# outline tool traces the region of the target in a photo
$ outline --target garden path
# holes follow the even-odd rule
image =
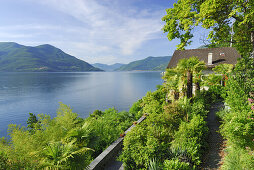
[[[222,161],[222,153],[221,155],[223,148],[223,139],[220,133],[218,132],[219,130],[220,123],[216,116],[216,112],[217,112],[222,108],[224,107],[223,103],[215,103],[217,104],[213,104],[208,114],[207,121],[207,123],[209,130],[208,142],[209,146],[207,154],[206,154],[204,159],[204,163],[202,167],[203,170],[212,170],[219,169],[221,161]]]

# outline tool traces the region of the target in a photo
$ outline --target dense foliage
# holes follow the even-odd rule
[[[31,113],[27,123],[27,127],[22,127],[15,125],[9,125],[9,131],[10,139],[1,138],[0,143],[0,169],[38,169],[42,168],[53,169],[77,169],[85,167],[108,146],[125,130],[136,120],[140,118],[143,114],[147,114],[146,120],[139,124],[124,137],[124,147],[120,159],[125,165],[125,169],[200,169],[202,157],[206,150],[207,142],[208,129],[206,125],[206,116],[211,103],[224,98],[230,109],[227,108],[217,114],[222,120],[221,132],[226,140],[225,156],[223,160],[222,169],[252,169],[254,165],[253,143],[254,135],[254,91],[253,93],[254,77],[253,58],[245,58],[239,61],[232,73],[232,66],[226,64],[217,66],[213,70],[221,75],[212,74],[203,78],[203,83],[200,79],[204,65],[194,58],[187,60],[182,60],[176,68],[167,70],[164,76],[165,81],[162,86],[158,86],[156,91],[147,93],[143,98],[134,103],[128,112],[119,112],[113,108],[104,111],[96,110],[86,119],[79,118],[77,114],[72,112],[71,108],[61,103],[56,117],[52,119],[51,117],[45,114],[35,115]],[[197,90],[191,98],[187,98],[186,92],[187,84],[187,77],[186,70],[191,70],[193,74],[194,83],[198,82],[202,85],[208,86],[209,90]],[[190,62],[195,64],[185,66]]]
[[[191,38],[193,37],[192,30],[197,26],[202,26],[203,28],[210,29],[210,33],[207,38],[209,38],[213,46],[229,46],[231,42],[238,49],[241,54],[248,54],[254,50],[254,2],[250,0],[183,0],[178,0],[174,5],[174,7],[167,9],[167,15],[161,19],[166,22],[163,30],[169,34],[167,36],[170,41],[176,38],[180,39],[180,44],[178,45],[178,49],[182,49],[191,43]]]
[[[206,117],[207,112],[205,106],[205,100],[203,99],[204,93],[195,98],[193,103],[191,104],[189,100],[185,97],[174,103],[165,103],[165,88],[163,87],[152,93],[149,92],[139,103],[139,106],[142,106],[142,110],[136,110],[145,113],[149,113],[146,120],[137,126],[130,132],[126,136],[124,140],[124,146],[122,154],[120,158],[124,163],[126,169],[147,169],[154,164],[159,168],[170,168],[177,169],[177,167],[194,168],[200,165],[203,151],[206,145],[206,138],[208,131],[204,118]],[[187,121],[186,114],[189,114],[189,121]]]
[[[195,97],[187,99],[183,89],[187,84],[186,79],[187,75],[181,74],[182,70],[180,66],[172,69],[167,69],[164,78],[166,80],[163,87],[152,93],[148,93],[144,98],[134,105],[132,109],[140,113],[149,113],[147,119],[125,136],[123,152],[120,158],[124,163],[126,169],[197,169],[201,163],[202,156],[205,152],[207,144],[207,138],[208,130],[205,119],[210,104],[219,100],[225,100],[227,104],[226,109],[218,113],[222,121],[221,132],[226,141],[225,157],[223,159],[222,169],[253,169],[254,165],[254,153],[253,149],[254,131],[254,69],[253,58],[244,57],[240,60],[232,72],[233,66],[228,64],[218,65],[213,69],[215,73],[203,78],[204,81],[199,83],[208,87],[208,90],[195,93]],[[176,93],[182,93],[182,95],[176,95]]]
[[[209,96],[211,92],[203,91],[199,93],[196,92],[195,96],[190,99],[187,98],[185,90],[187,86],[187,72],[191,70],[191,73],[200,75],[203,68],[204,68],[204,64],[194,57],[187,60],[182,60],[176,68],[166,70],[164,77],[164,85],[159,87],[155,92],[148,92],[146,96],[133,105],[132,110],[137,112],[140,116],[141,113],[148,114],[147,119],[143,122],[135,127],[132,131],[127,134],[124,140],[124,147],[120,160],[124,162],[126,169],[164,169],[185,169],[196,168],[200,165],[203,152],[206,146],[206,139],[208,131],[205,120],[208,107],[207,101],[205,97]],[[176,93],[181,93],[181,95],[176,96]]]
[[[228,46],[231,42],[243,56],[234,69],[232,65],[223,64],[213,68],[214,72],[222,75],[211,74],[201,81],[202,70],[205,64],[194,57],[189,59],[180,60],[176,68],[167,69],[164,77],[165,83],[154,92],[148,92],[145,97],[133,104],[129,112],[118,112],[114,108],[103,111],[96,110],[86,119],[79,118],[68,106],[61,104],[56,117],[52,118],[45,114],[35,115],[31,113],[27,123],[28,127],[22,127],[15,125],[9,125],[9,131],[10,139],[0,138],[0,169],[81,169],[88,166],[91,161],[117,138],[128,127],[143,114],[148,115],[146,119],[127,134],[124,139],[124,147],[120,159],[125,165],[125,169],[198,169],[201,163],[202,156],[205,152],[208,130],[205,120],[210,103],[223,98],[226,103],[226,108],[217,113],[222,123],[220,131],[226,141],[225,155],[223,159],[222,169],[254,169],[254,59],[249,56],[254,48],[254,12],[253,7],[254,1],[244,0],[178,0],[174,7],[167,10],[167,14],[163,19],[166,23],[163,30],[168,33],[168,40],[179,38],[180,42],[177,49],[183,49],[187,45],[191,43],[192,31],[198,25],[211,30],[208,38],[211,42],[210,46]],[[75,59],[52,46],[46,45],[30,48],[13,43],[1,44],[0,58],[3,65],[0,70],[6,71],[37,71],[42,68],[51,71],[56,70],[49,65],[44,65],[37,56],[44,56],[44,52],[56,57],[50,61],[54,60],[53,65],[60,61],[60,68],[66,71],[72,70],[83,71],[88,64]],[[120,68],[119,70],[150,70],[154,68],[163,68],[166,61],[155,64],[155,58],[151,57],[146,59],[134,62]],[[192,90],[192,83],[195,83],[196,91],[193,97]],[[209,90],[200,90],[201,85],[207,86]],[[25,59],[33,57],[37,60],[29,60],[24,64]],[[19,53],[13,55],[13,49]],[[87,70],[95,70],[92,66]]]
[[[130,126],[135,119],[135,115],[124,112],[118,112],[114,108],[105,110],[104,112],[97,110],[86,119],[79,118],[77,114],[72,112],[71,108],[61,103],[56,117],[52,119],[49,115],[41,114],[36,117],[35,115],[30,113],[30,117],[27,122],[28,124],[27,128],[14,125],[9,125],[9,131],[10,139],[1,138],[0,143],[0,169],[21,169],[25,168],[32,169],[44,168],[63,169],[80,169],[88,166],[92,159],[96,157],[100,153],[115,140],[119,137],[120,134]]]
[[[191,98],[193,94],[193,83],[195,83],[195,90],[196,94],[199,93],[200,89],[201,77],[202,71],[205,67],[205,62],[201,61],[196,57],[193,57],[189,58],[185,58],[180,60],[175,68],[168,68],[165,73],[163,77],[165,81],[165,86],[167,89],[168,96],[167,96],[169,100],[176,100],[180,97],[185,96],[187,96],[187,98]]]
[[[142,70],[146,70],[160,71],[158,70],[164,71],[166,69],[167,65],[171,58],[171,56],[155,57],[151,57],[151,56],[141,60],[139,60],[131,62],[128,64],[124,65],[114,71],[125,71]]]
[[[224,159],[223,169],[254,169],[254,102],[254,58],[244,58],[238,62],[233,72],[229,77],[229,79],[226,84],[226,89],[227,95],[225,98],[226,103],[228,105],[226,109],[219,112],[218,116],[222,119],[221,132],[227,142],[225,151],[226,155]]]

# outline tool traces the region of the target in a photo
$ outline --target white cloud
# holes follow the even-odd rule
[[[162,25],[161,18],[165,13],[165,11],[147,9],[142,7],[131,6],[131,3],[123,6],[123,2],[112,0],[40,0],[36,1],[32,0],[22,0],[24,4],[30,4],[40,11],[36,15],[31,15],[34,11],[26,8],[27,12],[22,19],[23,22],[16,22],[15,18],[9,18],[10,24],[0,24],[0,33],[1,41],[14,41],[26,45],[51,44],[76,57],[92,63],[98,62],[111,64],[115,62],[130,62],[140,49],[146,52],[146,49],[142,49],[142,45],[151,40],[162,38],[161,31]],[[42,12],[48,12],[47,15]],[[50,18],[47,16],[53,16]]]
[[[88,25],[89,29],[90,30],[86,29],[86,46],[88,42],[93,45],[97,43],[100,44],[104,44],[104,46],[109,46],[113,47],[118,48],[119,52],[124,55],[130,55],[134,53],[144,42],[148,40],[160,31],[162,24],[160,21],[161,13],[157,11],[150,13],[146,10],[136,11],[132,11],[135,9],[129,9],[132,13],[136,13],[136,17],[128,16],[128,7],[125,11],[117,11],[114,6],[101,5],[99,0],[71,0],[45,0],[40,2],[63,13],[73,17],[82,23]],[[83,29],[77,29],[77,31],[81,31]],[[85,32],[80,32],[81,36]],[[97,49],[100,48],[99,44]]]

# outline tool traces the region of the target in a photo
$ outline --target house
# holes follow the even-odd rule
[[[180,59],[188,58],[193,57],[197,57],[200,61],[204,61],[207,69],[203,70],[204,77],[211,73],[213,73],[212,68],[220,64],[230,64],[234,65],[237,63],[237,59],[241,57],[240,55],[235,48],[231,47],[222,47],[220,48],[210,48],[196,49],[180,50],[176,50],[173,55],[167,67],[168,68],[172,68],[176,67]],[[193,85],[193,91],[195,90],[194,83]],[[207,89],[209,88],[205,86],[202,88]],[[223,84],[225,82],[221,81],[222,85]],[[201,78],[203,81],[202,77]]]
[[[222,47],[220,48],[210,48],[196,49],[180,50],[176,50],[173,55],[167,67],[167,68],[171,68],[176,67],[179,60],[185,58],[189,58],[194,56],[200,58],[198,59],[205,62],[208,69],[209,71],[217,65],[222,64],[231,64],[235,65],[237,63],[237,59],[241,57],[240,55],[235,48],[231,47]]]

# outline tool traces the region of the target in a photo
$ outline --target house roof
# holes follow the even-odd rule
[[[237,62],[237,58],[238,58],[242,57],[240,55],[235,48],[231,47],[224,47],[220,48],[210,48],[198,49],[178,50],[175,51],[167,67],[167,68],[171,68],[176,67],[179,60],[185,58],[189,58],[195,56],[199,58],[199,60],[204,61],[208,67],[213,67],[217,65],[226,63],[227,64],[231,64],[235,65]],[[212,53],[212,65],[208,65],[208,53]]]

